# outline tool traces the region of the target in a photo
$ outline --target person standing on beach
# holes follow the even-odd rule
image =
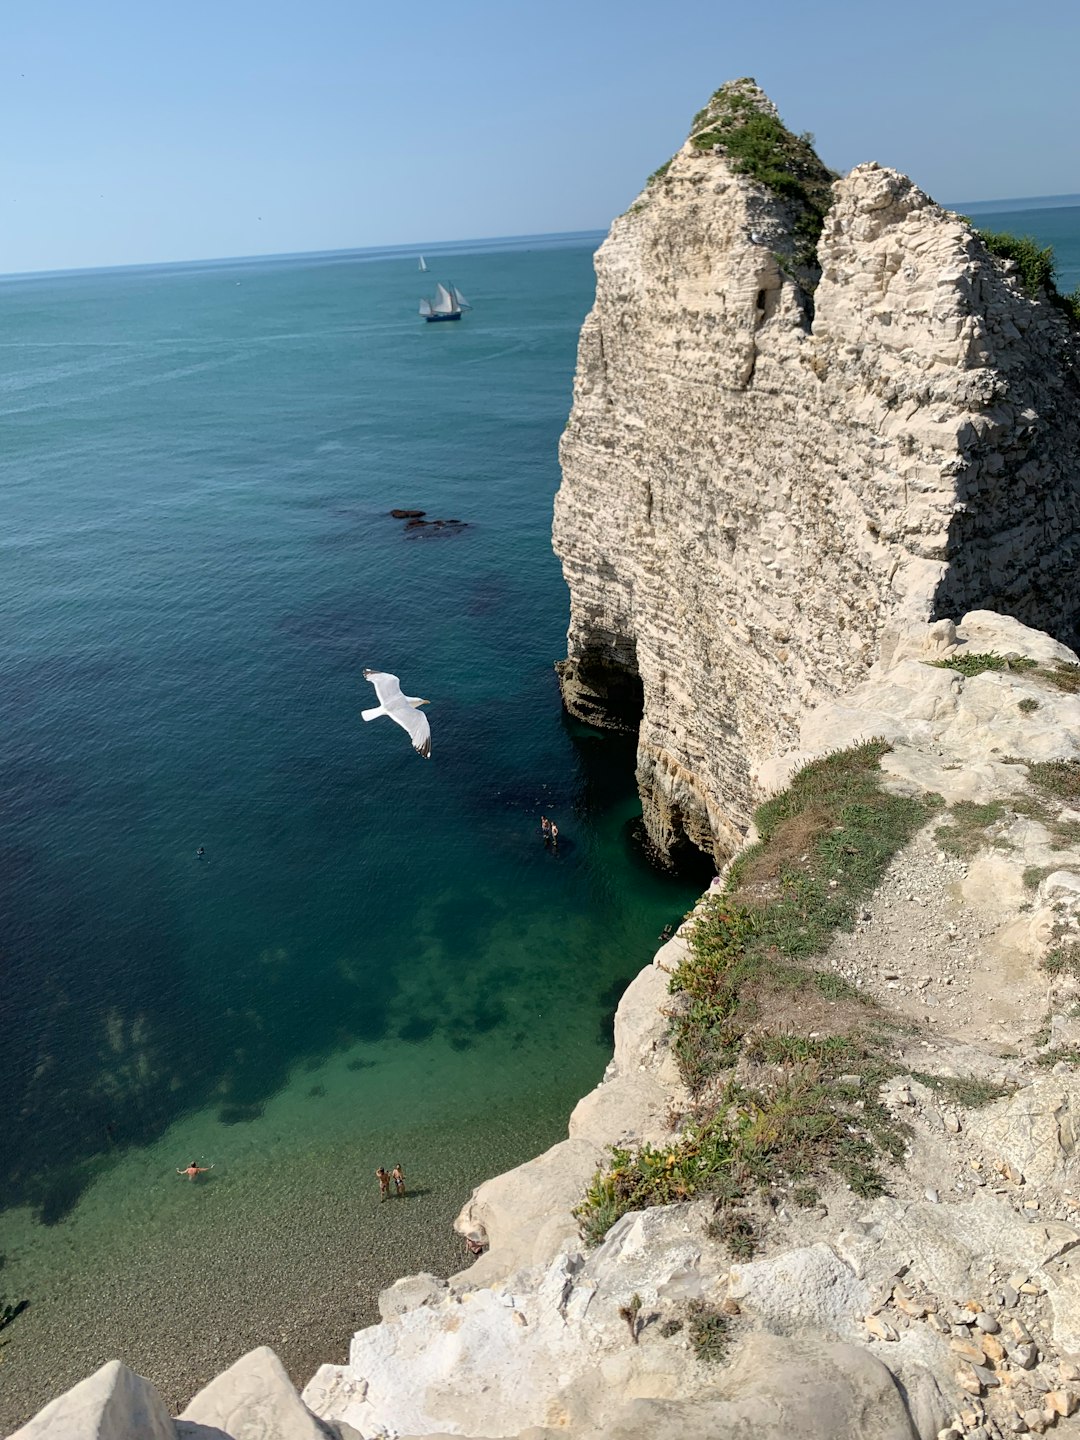
[[[398,1197],[403,1197],[405,1194],[405,1186],[403,1170],[400,1162],[397,1162],[391,1174],[391,1178],[395,1188],[395,1192]]]
[[[376,1169],[375,1174],[379,1184],[380,1192],[380,1201],[384,1200],[388,1197],[391,1177],[384,1167],[381,1166]]]

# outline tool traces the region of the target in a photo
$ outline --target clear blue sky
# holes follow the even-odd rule
[[[335,248],[605,227],[684,138],[691,115],[721,81],[750,73],[767,89],[791,128],[813,130],[825,161],[841,171],[866,158],[896,165],[943,201],[1080,192],[1080,5],[1052,0],[1025,6],[990,0],[907,0],[903,3],[691,0],[547,0],[541,5],[502,0],[212,0],[2,0],[0,21],[0,272]]]

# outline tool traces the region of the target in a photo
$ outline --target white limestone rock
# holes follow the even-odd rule
[[[807,1248],[788,1250],[768,1259],[732,1266],[728,1295],[758,1318],[772,1333],[789,1335],[808,1330],[820,1335],[848,1339],[863,1338],[862,1320],[871,1301],[868,1287],[826,1243],[820,1243]]]
[[[233,1440],[355,1440],[352,1431],[333,1427],[318,1419],[302,1402],[277,1355],[265,1345],[246,1354],[201,1390],[182,1413],[180,1421],[218,1429]],[[123,1440],[135,1440],[135,1431]]]
[[[966,1120],[967,1135],[991,1164],[1007,1163],[1022,1175],[1038,1194],[1050,1186],[1069,1195],[1080,1193],[1080,1154],[1076,1151],[1080,1132],[1080,1083],[1072,1076],[1059,1076],[1042,1072],[1037,1073],[1023,1089],[982,1109],[972,1111]]]
[[[9,1440],[178,1440],[172,1418],[154,1386],[119,1361],[113,1360],[46,1406],[31,1420],[12,1435]]]
[[[552,533],[570,592],[571,618],[562,686],[569,708],[591,720],[624,722],[640,683],[644,708],[638,735],[638,777],[649,834],[662,851],[688,840],[722,860],[738,846],[756,800],[751,772],[777,751],[794,746],[801,711],[852,689],[895,644],[896,632],[932,616],[999,611],[1060,634],[1075,634],[1080,610],[1075,574],[1080,553],[1080,430],[1074,333],[1055,307],[1032,301],[984,248],[964,219],[941,208],[904,176],[875,164],[859,165],[837,183],[816,251],[822,274],[811,301],[797,283],[791,203],[736,171],[725,155],[686,144],[613,227],[596,257],[597,300],[581,331],[573,408],[561,444],[562,477]],[[980,648],[1004,638],[996,623],[985,634],[975,620],[967,643]],[[922,660],[948,649],[948,629],[936,631]],[[1038,650],[1036,658],[1065,658],[1047,636]],[[754,86],[750,103],[772,108]],[[882,718],[862,716],[881,734]]]
[[[767,794],[785,787],[796,769],[815,757],[872,738],[886,738],[894,748],[882,759],[882,768],[900,790],[940,793],[950,805],[961,799],[981,803],[1014,795],[1024,784],[1024,772],[1015,759],[1042,761],[1080,756],[1080,696],[1059,690],[1025,671],[987,671],[969,679],[916,658],[926,627],[914,626],[904,631],[898,644],[872,668],[866,680],[836,700],[827,700],[802,715],[797,748],[763,762],[756,770],[757,785]],[[1038,659],[1040,663],[1078,663],[1074,652],[1011,619],[982,612],[962,619],[956,628],[957,644],[944,646],[943,655],[959,654],[966,648]],[[1019,709],[1023,699],[1037,699],[1038,708],[1032,712]]]
[[[426,1272],[415,1275],[399,1278],[394,1284],[380,1292],[378,1299],[379,1312],[383,1321],[392,1321],[405,1312],[426,1305],[438,1304],[447,1296],[448,1282]]]

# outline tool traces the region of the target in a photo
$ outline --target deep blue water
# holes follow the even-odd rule
[[[0,845],[4,1002],[0,1024],[1,1139],[6,1179],[0,1237],[12,1283],[36,1298],[60,1253],[92,1272],[112,1213],[134,1200],[156,1246],[173,1224],[174,1188],[147,1191],[147,1162],[167,1178],[193,1147],[214,1166],[217,1195],[244,1184],[239,1156],[270,1156],[293,1188],[298,1226],[324,1179],[314,1158],[325,1137],[346,1133],[367,1177],[366,1136],[389,1133],[414,1156],[421,1131],[444,1221],[473,1181],[551,1144],[610,1056],[609,1014],[621,987],[651,955],[659,929],[684,911],[700,887],[657,875],[636,846],[632,748],[564,721],[551,662],[563,654],[568,597],[549,543],[559,435],[568,412],[577,333],[592,296],[591,245],[580,241],[430,258],[430,274],[417,275],[415,256],[316,257],[23,278],[0,283],[0,492]],[[434,754],[425,762],[390,720],[364,725],[358,712],[375,701],[361,669],[387,668],[428,699]],[[438,278],[458,284],[475,306],[460,324],[425,326],[416,303]],[[466,528],[410,531],[386,512],[412,506]],[[466,1161],[438,1171],[438,1136],[455,1135]],[[539,813],[555,816],[563,836],[556,854],[540,843]]]

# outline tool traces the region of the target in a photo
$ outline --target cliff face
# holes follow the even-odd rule
[[[572,597],[567,659],[559,668],[569,710],[597,724],[638,724],[638,777],[650,836],[663,853],[689,842],[721,859],[737,846],[752,807],[751,770],[766,754],[792,744],[797,711],[859,681],[903,624],[986,607],[1073,640],[1080,613],[1075,567],[1080,550],[1080,392],[1074,330],[1052,305],[1030,299],[961,218],[940,208],[904,176],[870,163],[835,183],[814,256],[814,158],[800,140],[793,183],[759,183],[725,139],[735,97],[735,123],[776,110],[749,81],[719,91],[668,168],[614,224],[596,258],[597,298],[581,334],[573,409],[561,444],[563,482],[556,501],[554,541]]]

